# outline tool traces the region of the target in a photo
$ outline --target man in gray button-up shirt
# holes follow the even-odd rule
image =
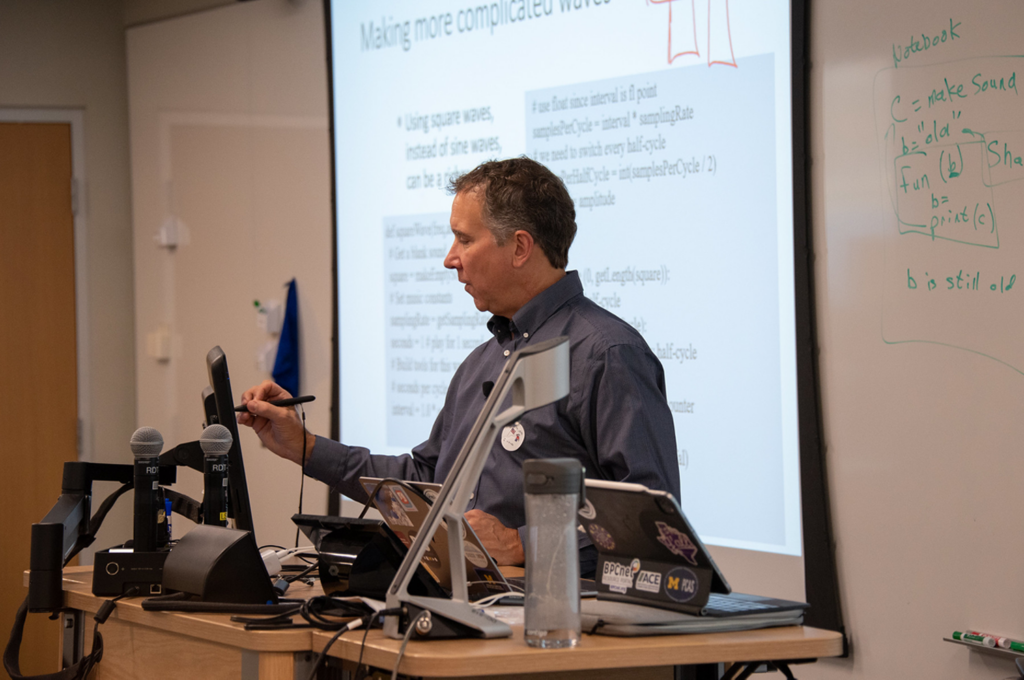
[[[269,449],[284,457],[300,463],[304,437],[309,451],[304,471],[356,500],[367,497],[358,480],[361,475],[443,483],[485,402],[487,390],[512,352],[526,345],[564,335],[570,337],[570,395],[556,403],[529,412],[502,432],[485,465],[466,516],[498,564],[516,565],[524,562],[525,517],[521,465],[525,459],[572,456],[582,461],[588,477],[637,483],[680,495],[673,420],[666,400],[663,368],[637,330],[585,297],[577,272],[566,270],[568,250],[576,231],[574,205],[563,183],[545,167],[527,158],[487,162],[453,182],[454,198],[450,222],[454,240],[443,266],[455,270],[479,310],[494,314],[487,326],[494,336],[472,352],[460,366],[450,384],[444,404],[427,439],[405,456],[372,455],[366,448],[346,445],[305,432],[293,409],[275,407],[265,402],[289,395],[269,380],[242,395],[250,413],[239,415],[239,423],[252,426]],[[595,556],[584,535],[580,543],[584,574],[593,569]]]

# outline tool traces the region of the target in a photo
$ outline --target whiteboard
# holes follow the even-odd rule
[[[1024,349],[1013,334],[1002,332],[1019,296],[1016,266],[1022,262],[1022,241],[1012,233],[1022,225],[1021,182],[1024,178],[1024,104],[1017,81],[1017,71],[1024,75],[1024,56],[980,56],[900,68],[896,64],[875,76],[873,100],[885,220],[885,286],[882,309],[882,335],[886,343],[929,342],[978,353],[1022,373]],[[949,34],[956,36],[961,22],[950,21]],[[895,63],[912,48],[906,48],[893,59]],[[926,46],[934,39],[924,36]]]
[[[809,92],[812,212],[822,409],[834,533],[845,620],[852,639],[852,658],[822,662],[806,677],[843,678],[912,677],[945,678],[1002,678],[1013,673],[1011,663],[941,641],[964,627],[1024,636],[1024,589],[1019,578],[1024,528],[1017,467],[1024,430],[1019,412],[1024,394],[1024,344],[1021,340],[1024,258],[1024,85],[1024,2],[870,2],[862,3],[815,3],[811,9]]]

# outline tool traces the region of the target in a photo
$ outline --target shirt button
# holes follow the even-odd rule
[[[475,496],[475,493],[471,493],[471,494],[469,498],[471,499],[469,500],[473,500]]]
[[[505,357],[507,357],[510,355],[510,351],[509,350],[505,350],[503,354],[504,354]]]
[[[523,335],[524,339],[529,337],[529,333],[528,332],[524,332]]]

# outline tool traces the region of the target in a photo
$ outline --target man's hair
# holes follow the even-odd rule
[[[485,162],[462,176],[450,180],[448,190],[454,194],[481,190],[484,221],[499,246],[504,245],[518,229],[529,233],[555,268],[564,269],[568,261],[568,252],[576,232],[574,203],[561,179],[544,166],[525,156],[505,160]]]

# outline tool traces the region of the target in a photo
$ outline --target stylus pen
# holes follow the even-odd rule
[[[268,401],[269,404],[280,407],[284,407],[311,402],[315,400],[315,396],[309,395],[292,398]],[[247,406],[245,405],[235,406],[235,412],[248,412]]]

